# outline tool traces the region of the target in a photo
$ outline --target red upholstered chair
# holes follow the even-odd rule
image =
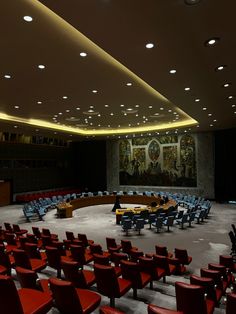
[[[11,276],[11,268],[13,268],[15,264],[15,263],[14,259],[12,255],[7,254],[5,247],[3,244],[0,244],[0,265],[3,267],[1,268],[3,273],[1,274],[5,274],[5,269],[7,269],[7,275]]]
[[[94,243],[94,241],[89,239],[87,239],[87,235],[85,234],[78,233],[78,239],[83,242],[84,247],[87,247]]]
[[[215,302],[215,306],[219,306],[219,303],[222,296],[222,290],[217,288],[215,288],[215,284],[213,279],[212,278],[202,277],[194,275],[191,275],[190,278],[190,283],[194,285],[198,285],[204,287],[204,293],[206,294],[206,298],[214,301]]]
[[[171,264],[171,259],[165,256],[162,256],[154,254],[153,257],[153,259],[155,263],[156,267],[160,268],[165,270],[165,274],[168,276],[170,276],[175,273],[177,266],[173,264]],[[166,282],[165,277],[164,275],[163,280],[163,282]]]
[[[46,314],[52,307],[52,299],[49,294],[31,289],[21,289],[17,290],[14,283],[12,278],[7,276],[0,276],[0,309],[1,313],[5,314],[37,314],[35,313]]]
[[[168,251],[166,246],[155,245],[155,247],[156,255],[165,256],[171,258],[173,257],[173,254],[169,252]]]
[[[37,244],[31,243],[25,243],[25,250],[29,257],[29,258],[38,259],[45,261],[47,261],[47,257],[45,252],[40,252],[39,248],[38,248]]]
[[[174,253],[175,251],[175,258],[177,258],[179,260],[181,267],[178,268],[178,270],[180,273],[184,273],[186,270],[185,266],[183,265],[189,265],[191,263],[192,259],[192,257],[188,255],[187,250],[185,249],[181,249],[175,248]]]
[[[113,238],[111,238],[107,237],[106,239],[106,243],[108,251],[108,252],[112,253],[116,252],[118,253],[121,249],[121,245],[117,245],[116,240]]]
[[[26,236],[28,244],[29,243],[33,243],[38,245],[39,246],[38,240],[37,239],[35,235],[30,233],[27,233]]]
[[[18,239],[18,248],[24,250],[25,250],[25,244],[27,243],[28,239],[27,238],[23,236],[19,236]]]
[[[84,289],[75,288],[71,282],[65,281],[60,280],[56,278],[50,278],[49,280],[50,286],[56,305],[60,312],[64,313],[77,314],[79,313],[84,314],[88,314],[94,311],[99,305],[101,301],[101,296],[94,292]]]
[[[41,239],[42,234],[41,233],[38,227],[32,227],[33,234],[35,235],[37,239]]]
[[[85,247],[82,246],[72,245],[70,247],[71,252],[71,256],[73,260],[79,263],[79,267],[82,268],[83,268],[83,266],[93,261],[93,256],[85,251]]]
[[[225,289],[230,286],[230,284],[234,281],[234,277],[231,272],[232,271],[227,270],[227,268],[225,266],[218,264],[213,263],[209,263],[208,266],[209,269],[219,271],[221,275],[222,279],[223,287]]]
[[[50,236],[52,240],[57,240],[58,239],[58,235],[56,234],[52,234],[49,229],[46,228],[42,228],[42,235],[49,236]]]
[[[148,314],[184,314],[184,312],[180,311],[178,311],[172,310],[157,306],[153,304],[149,304],[148,307]]]
[[[33,270],[37,272],[39,272],[45,268],[46,268],[47,264],[46,262],[39,259],[34,259],[29,258],[27,254],[24,250],[16,249],[14,251],[13,249],[13,254],[15,262],[15,265],[20,267]]]
[[[112,266],[113,267],[110,262],[110,260],[109,256],[107,256],[99,254],[93,254],[94,262],[96,264],[104,265],[108,266]],[[121,274],[121,268],[118,266],[114,266],[115,271],[117,276],[119,277]]]
[[[148,273],[151,277],[152,280],[150,284],[150,288],[154,288],[152,286],[152,281],[157,280],[157,281],[163,278],[163,282],[165,282],[165,279],[166,273],[165,269],[158,266],[154,260],[154,259],[147,257],[140,257],[139,262],[140,267],[142,271]]]
[[[61,262],[64,261],[69,261],[71,260],[69,257],[63,256],[60,255],[60,251],[57,248],[49,246],[46,246],[46,253],[48,264],[48,266],[56,270],[57,272],[57,277],[60,278],[61,278],[61,268],[62,270]]]
[[[110,307],[111,306],[102,306],[101,308],[100,306],[99,313],[100,314],[124,314],[126,313],[118,310],[118,309]]]
[[[119,267],[121,263],[121,260],[126,260],[128,259],[128,255],[125,253],[119,253],[115,252],[113,253],[112,254],[111,259],[114,263],[116,267]]]
[[[129,280],[132,282],[133,294],[133,298],[136,299],[137,297],[137,289],[143,289],[146,285],[152,281],[152,279],[151,275],[147,272],[145,272],[141,271],[141,270],[138,263],[133,262],[129,261],[121,261],[121,265],[122,277],[124,279]]]
[[[47,235],[47,236],[42,234],[41,239],[42,243],[42,247],[45,249],[46,246],[52,246],[52,239],[51,237]]]
[[[127,240],[121,240],[122,252],[127,254],[130,255],[131,250],[137,251],[138,249],[137,247],[133,247],[131,243],[131,241]]]
[[[64,232],[66,233],[66,237],[68,241],[69,240],[72,241],[76,239],[73,232],[69,231]]]
[[[20,236],[27,233],[29,231],[25,229],[20,229],[19,225],[17,224],[13,224],[13,232],[18,236]]]
[[[19,281],[22,288],[26,288],[38,290],[48,293],[51,295],[51,291],[50,291],[48,283],[48,279],[39,279],[37,274],[35,271],[26,269],[20,267],[16,267],[16,269],[17,277]]]
[[[219,264],[224,266],[229,269],[233,272],[236,272],[236,264],[233,259],[233,256],[231,255],[220,255],[219,258]]]
[[[117,278],[114,268],[110,266],[107,266],[95,264],[94,267],[94,271],[97,285],[97,289],[99,293],[110,298],[110,305],[111,307],[115,307],[115,298],[119,298],[125,294],[130,290],[132,286],[132,282],[128,280],[120,278]]]
[[[4,222],[5,229],[7,232],[8,233],[13,233],[13,230],[10,223]]]
[[[97,254],[109,257],[112,255],[109,252],[105,251],[103,251],[102,246],[99,244],[94,244],[94,243],[90,245],[90,250],[91,254]]]
[[[52,241],[51,244],[51,246],[57,248],[60,253],[61,256],[67,256],[67,251],[66,251],[64,242],[58,241]],[[69,253],[68,251],[68,255],[72,255]]]
[[[213,279],[216,286],[221,290],[224,295],[227,287],[223,282],[220,271],[216,270],[212,270],[204,268],[201,268],[200,271],[201,277],[213,278],[211,279]]]
[[[213,314],[214,308],[214,301],[210,300],[204,298],[204,288],[198,285],[193,285],[185,283],[180,282],[176,282],[175,285],[176,294],[177,308],[178,311],[181,311],[185,314]]]
[[[9,253],[13,251],[13,250],[18,248],[18,246],[15,235],[14,233],[5,233],[5,240],[7,243],[6,247],[6,251]]]
[[[88,288],[94,284],[95,282],[95,276],[93,271],[87,270],[79,270],[79,265],[77,262],[73,261],[62,261],[61,264],[64,274],[66,280],[72,282],[76,288],[84,288],[84,289]]]
[[[234,293],[229,293],[231,294],[227,294],[226,312],[226,314],[235,314],[236,308],[236,294]]]

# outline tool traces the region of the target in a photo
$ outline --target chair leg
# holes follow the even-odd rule
[[[60,280],[61,276],[61,269],[57,269],[57,278],[59,278]]]
[[[112,297],[110,299],[110,307],[116,308],[115,307],[115,299],[116,298]]]
[[[153,290],[153,281],[150,281],[150,289]]]
[[[137,289],[135,288],[133,288],[133,299],[137,299]]]
[[[166,283],[166,277],[164,275],[163,279],[163,283]]]

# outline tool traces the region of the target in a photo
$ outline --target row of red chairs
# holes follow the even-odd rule
[[[32,193],[20,194],[16,195],[16,202],[22,203],[23,202],[29,202],[34,200],[38,200],[40,198],[45,198],[49,197],[50,198],[53,196],[63,195],[76,193],[77,194],[81,193],[81,190],[79,189],[63,189],[61,190],[48,191],[44,192]]]
[[[137,289],[141,289],[154,280],[158,280],[168,274],[165,268],[157,267],[156,261],[163,260],[157,254],[165,254],[164,259],[169,261],[172,257],[172,253],[168,252],[166,247],[156,246],[156,254],[150,254],[147,257],[139,254],[132,256],[130,252],[141,252],[136,248],[132,247],[130,241],[124,240],[121,245],[117,245],[114,239],[107,238],[108,253],[103,251],[100,245],[94,244],[92,240],[88,240],[86,236],[75,238],[72,232],[66,232],[67,239],[65,243],[56,241],[57,235],[52,235],[47,228],[46,236],[36,228],[37,232],[37,236],[42,239],[47,236],[56,247],[46,247],[46,253],[49,267],[52,260],[55,262],[55,256],[59,256],[59,264],[61,264],[66,278],[75,285],[81,282],[81,278],[85,278],[86,288],[94,283],[94,276],[96,277],[97,285],[99,292],[110,297],[111,305],[114,305],[114,301],[115,297],[119,297],[128,291],[132,286],[134,299],[137,297]],[[225,277],[222,266],[212,264],[208,267],[218,268],[210,270],[210,275],[215,276],[214,279],[219,286],[221,276]],[[87,271],[87,279],[83,265],[93,260],[95,264],[94,269],[94,275],[92,276],[91,271]],[[59,248],[62,245],[68,244],[71,249],[69,252],[70,258],[66,252],[64,258],[60,257]],[[235,265],[229,257],[225,258],[221,257],[220,264],[226,263],[231,270],[235,270],[234,265]],[[119,282],[121,282],[124,278],[131,286],[127,284],[126,289],[118,290]],[[109,265],[111,258],[115,262],[116,268]],[[87,255],[91,260],[81,260],[81,256]],[[122,246],[123,243],[123,248],[126,252],[118,253]],[[187,256],[187,264],[191,261],[191,257]],[[71,267],[75,269],[69,277]],[[12,250],[15,258],[17,250]],[[195,282],[201,279],[195,277]],[[110,278],[114,278],[113,279],[108,286]],[[220,272],[220,276],[213,274]],[[104,278],[108,278],[106,282],[104,284]],[[117,278],[122,273],[122,278]],[[224,287],[225,290],[230,280]],[[74,274],[80,273],[79,277]],[[67,267],[67,276],[66,273],[65,267]],[[90,245],[90,249],[85,248]],[[25,243],[26,248],[29,244]],[[208,295],[210,290],[208,286]],[[204,277],[207,271],[205,270]],[[116,286],[116,291],[113,290]],[[219,301],[219,294],[217,302]],[[210,299],[212,301],[212,294]],[[21,235],[19,238],[23,238]],[[186,250],[184,250],[186,255]],[[100,282],[99,280],[100,273]],[[89,282],[90,275],[90,284]]]

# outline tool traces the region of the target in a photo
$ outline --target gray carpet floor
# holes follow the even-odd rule
[[[229,254],[231,245],[229,240],[228,233],[231,228],[231,223],[236,223],[236,204],[221,204],[213,203],[211,210],[209,219],[200,224],[194,223],[191,228],[186,226],[183,231],[176,225],[168,233],[164,227],[160,233],[156,233],[154,229],[149,230],[147,225],[140,235],[133,230],[126,236],[119,225],[115,224],[115,214],[111,212],[113,205],[104,205],[92,206],[78,209],[73,212],[73,218],[61,219],[56,218],[56,210],[54,209],[48,212],[42,221],[35,220],[29,223],[25,221],[22,210],[22,205],[12,205],[0,208],[0,226],[5,222],[16,223],[20,224],[21,228],[26,229],[32,232],[31,226],[35,226],[49,228],[52,232],[58,234],[60,240],[65,239],[65,231],[73,231],[75,234],[80,233],[86,233],[88,238],[100,244],[106,249],[105,237],[115,237],[118,243],[122,239],[127,239],[131,240],[133,245],[138,247],[146,253],[154,252],[155,244],[166,245],[171,252],[174,248],[187,248],[189,255],[193,256],[193,261],[188,267],[188,273],[183,276],[175,276],[167,277],[167,283],[157,282],[154,283],[154,290],[150,290],[148,287],[138,291],[139,301],[133,300],[131,291],[121,298],[116,300],[116,307],[127,313],[147,313],[147,303],[151,303],[172,309],[176,309],[174,283],[177,281],[189,282],[188,274],[199,274],[200,267],[206,267],[209,262],[218,262],[220,254]],[[39,276],[45,278],[56,275],[55,271],[48,266]],[[220,308],[215,309],[214,313],[225,313],[225,305],[223,299]],[[107,305],[109,302],[108,298],[102,297],[102,305]],[[49,313],[54,314],[59,313],[54,307]],[[92,264],[87,267],[92,269]],[[94,313],[100,313],[97,309]],[[19,286],[17,280],[15,285]],[[123,208],[127,204],[122,204]],[[131,207],[130,203],[127,207]]]

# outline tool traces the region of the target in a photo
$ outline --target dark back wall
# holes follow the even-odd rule
[[[2,142],[0,145],[0,180],[10,180],[12,183],[12,193],[18,193],[28,191],[35,191],[69,186],[74,186],[74,169],[72,161],[73,160],[73,156],[71,147],[64,147],[44,145],[13,143],[6,143]]]
[[[95,141],[90,141],[76,142],[72,143],[74,162],[74,173],[76,182],[79,187],[83,190],[87,187],[89,191],[96,191],[100,190],[102,191],[107,189],[106,170],[106,141],[97,140]]]
[[[236,135],[236,129],[229,129],[227,130],[215,131],[215,195],[216,201],[222,202],[232,200],[236,201],[236,147],[235,143]]]

